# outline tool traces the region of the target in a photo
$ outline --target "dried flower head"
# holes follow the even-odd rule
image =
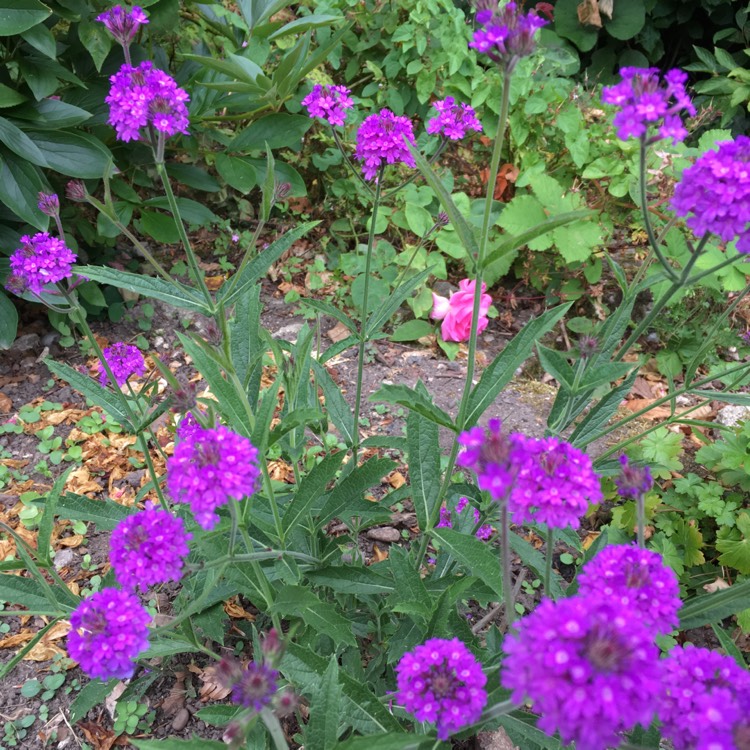
[[[107,363],[112,372],[118,386],[123,386],[132,375],[141,377],[145,374],[146,368],[144,357],[137,347],[123,342],[118,342],[108,347],[104,348],[102,352]],[[103,386],[107,385],[109,378],[103,365],[99,362],[100,376],[100,381]]]
[[[535,37],[538,30],[548,23],[533,11],[522,13],[522,7],[512,0],[499,9],[497,0],[478,0],[476,19],[481,28],[477,29],[469,46],[484,54],[500,64],[509,72],[513,70],[520,59],[532,54],[536,46]]]
[[[502,685],[512,691],[512,700],[520,705],[528,698],[532,700],[540,729],[549,733],[559,732],[564,744],[575,742],[576,750],[599,750],[620,745],[620,732],[632,730],[636,724],[649,725],[654,712],[653,703],[661,687],[657,649],[653,642],[653,636],[634,613],[610,602],[573,597],[555,602],[545,599],[533,612],[518,623],[517,631],[506,638],[503,646],[506,653],[501,679]]]
[[[675,189],[672,206],[678,216],[687,216],[686,223],[699,238],[710,232],[715,234],[725,243],[737,238],[737,250],[741,253],[750,253],[750,137],[740,135],[734,140],[718,144],[718,148],[707,152],[700,156],[692,166],[685,169]]]
[[[482,132],[482,126],[473,108],[465,103],[457,103],[453,97],[448,97],[444,100],[435,101],[432,105],[437,115],[428,121],[426,128],[428,134],[441,134],[446,138],[452,140],[459,140],[465,137],[468,131]]]
[[[151,61],[145,61],[136,67],[123,65],[117,73],[110,78],[111,86],[106,102],[110,105],[109,123],[115,128],[118,139],[125,142],[141,139],[144,129],[151,128],[169,137],[179,133],[188,133],[188,113],[186,102],[190,99],[185,90],[177,86],[176,81],[166,73],[153,67]]]
[[[396,668],[399,699],[407,712],[413,714],[417,720],[436,723],[438,739],[445,740],[454,733],[478,720],[487,701],[487,694],[485,690],[486,677],[480,664],[463,643],[457,638],[450,640],[434,638],[404,654]]]
[[[368,116],[361,124],[357,133],[356,158],[363,163],[363,171],[365,178],[369,180],[375,178],[380,169],[387,164],[403,163],[412,168],[417,166],[406,142],[416,145],[412,122],[406,117],[396,115],[388,109],[383,109],[378,113]]]
[[[683,111],[695,117],[696,111],[686,91],[687,74],[677,69],[670,70],[661,78],[659,70],[655,68],[624,67],[620,70],[621,82],[613,86],[604,87],[602,93],[602,101],[620,108],[613,121],[618,136],[622,141],[634,137],[646,137],[649,130],[657,129],[651,140],[670,138],[676,143],[683,140],[688,135],[680,116]]]
[[[70,277],[72,273],[72,265],[76,260],[76,256],[61,239],[53,237],[46,231],[32,236],[25,235],[20,238],[21,246],[10,256],[10,263],[11,271],[14,275],[23,279],[25,287],[37,294],[41,293],[44,286],[51,283],[56,283]]]
[[[337,85],[324,86],[316,83],[311,92],[301,101],[302,106],[306,107],[310,117],[322,118],[332,125],[344,126],[347,114],[346,110],[353,108],[354,104],[352,99],[350,90],[343,86]]]
[[[148,627],[151,617],[134,594],[110,588],[105,588],[82,601],[70,617],[71,629],[67,639],[68,652],[71,658],[79,663],[82,670],[88,676],[106,681],[111,678],[126,679],[132,676],[135,668],[134,661],[140,654],[148,649]]]
[[[134,5],[131,10],[127,11],[123,6],[117,5],[97,16],[96,20],[104,24],[107,29],[112,35],[118,43],[125,47],[129,46],[137,34],[140,27],[141,26],[149,23],[148,18],[140,7]]]
[[[203,529],[210,530],[218,523],[219,519],[216,509],[232,501],[238,501],[253,494],[256,489],[260,473],[258,462],[258,451],[246,437],[237,434],[222,426],[207,430],[195,424],[187,434],[183,432],[175,447],[173,456],[167,461],[167,487],[174,500],[189,504],[197,522]]]
[[[139,587],[144,591],[151,585],[179,580],[183,573],[184,561],[190,552],[188,542],[193,536],[186,531],[183,520],[149,503],[145,509],[126,518],[117,525],[110,536],[110,560],[117,582],[128,591]]]

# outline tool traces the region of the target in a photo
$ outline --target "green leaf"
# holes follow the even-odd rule
[[[228,185],[242,193],[247,193],[258,184],[258,176],[256,168],[246,159],[242,157],[230,156],[224,153],[219,153],[216,158],[215,166],[218,172]]]
[[[416,737],[411,734],[395,733],[365,737],[353,737],[337,746],[337,750],[428,750],[434,747],[434,740],[429,737]]]
[[[400,726],[398,721],[379,700],[375,693],[364,684],[343,672],[339,675],[343,696],[342,714],[355,730],[362,734],[375,735],[386,732],[400,732]],[[298,688],[304,693],[312,694],[327,666],[327,660],[294,643],[289,643],[285,652],[280,667],[283,674]]]
[[[491,405],[500,392],[514,376],[517,369],[530,355],[534,343],[553,328],[566,313],[573,302],[569,302],[547,311],[537,318],[527,323],[485,370],[470,396],[467,417],[464,429],[468,430],[476,424],[481,416]]]
[[[331,750],[336,747],[341,714],[341,687],[339,683],[339,672],[337,659],[335,655],[331,655],[326,669],[316,690],[313,695],[309,722],[306,727],[305,736],[305,743],[321,750]]]
[[[372,312],[365,326],[365,337],[371,338],[378,333],[385,324],[417,287],[421,286],[430,275],[435,266],[431,266],[412,277],[402,284],[389,295],[386,293],[382,304]]]
[[[18,320],[18,315],[13,301],[6,296],[4,292],[0,291],[0,349],[9,349],[14,342],[17,330]]]
[[[392,545],[389,556],[389,563],[397,591],[388,601],[392,611],[405,613],[419,617],[425,625],[432,613],[433,603],[422,579],[418,569],[413,563],[409,554],[401,547],[397,545]]]
[[[283,253],[287,250],[298,240],[320,223],[319,221],[303,222],[294,229],[287,232],[272,243],[267,248],[251,261],[234,277],[229,282],[224,284],[217,295],[218,299],[227,306],[231,305],[236,298],[244,293],[248,287],[253,285],[266,274],[271,265],[277,261]]]
[[[93,522],[100,531],[111,531],[123,520],[132,514],[134,510],[121,505],[109,499],[101,500],[93,500],[85,496],[70,492],[66,492],[60,498],[57,505],[57,515],[62,518],[73,521]]]
[[[0,108],[12,107],[23,102],[28,98],[14,89],[11,88],[4,84],[0,84]]]
[[[138,750],[226,750],[227,746],[224,742],[201,739],[196,737],[187,740],[177,739],[147,740],[139,740],[132,738],[128,738],[128,742],[132,744]]]
[[[207,316],[210,312],[206,305],[194,290],[178,282],[170,283],[162,279],[101,266],[85,266],[76,268],[76,272],[90,279],[145,296],[166,302],[175,307],[201,313]]]
[[[350,447],[354,444],[355,432],[355,427],[353,413],[338,387],[324,366],[312,359],[312,368],[317,382],[317,386],[322,390],[326,409],[332,422],[338,429],[345,444]]]
[[[157,242],[167,244],[173,244],[180,241],[180,234],[174,217],[152,211],[141,211],[140,219],[135,222],[136,229],[141,232],[149,236]]]
[[[435,223],[430,213],[424,208],[414,203],[406,203],[404,211],[409,230],[419,237],[424,236],[427,232]]]
[[[344,643],[356,647],[356,640],[353,633],[351,620],[343,616],[332,604],[323,601],[311,590],[303,587],[290,585],[282,588],[276,595],[270,611],[286,617],[299,617],[317,634],[327,634],[337,643]]]
[[[9,121],[4,118],[0,117],[0,141],[13,152],[22,158],[38,166],[48,167],[49,165],[44,155],[29,136]]]
[[[327,586],[337,593],[362,595],[374,595],[391,594],[395,592],[394,584],[390,579],[376,572],[371,568],[348,566],[350,567],[329,567],[314,571],[308,571],[305,576],[314,586]]]
[[[339,321],[353,333],[358,333],[358,328],[356,323],[345,313],[326,301],[314,299],[302,299],[302,304],[316,311],[334,318]]]
[[[697,597],[685,603],[679,613],[681,630],[687,630],[718,622],[746,608],[750,595],[750,579],[740,583],[736,583],[728,588],[711,594]]]
[[[200,191],[212,193],[221,191],[221,186],[214,177],[209,174],[206,170],[196,165],[175,162],[167,165],[166,168],[168,175],[181,183]],[[216,158],[223,156],[223,154],[218,154]]]
[[[50,99],[45,99],[41,101],[30,103],[12,112],[15,118],[29,121],[35,129],[58,130],[79,125],[92,117],[91,113],[80,108],[61,101]],[[2,89],[0,85],[0,98],[2,95]]]
[[[521,747],[529,747],[529,742],[544,750],[561,750],[561,743],[529,722],[534,718],[528,714],[519,714],[519,716],[515,716],[511,714],[498,717],[497,721],[507,731],[513,742]]]
[[[48,7],[37,0],[0,0],[0,36],[12,36],[26,31],[47,18],[52,13]]]
[[[198,710],[194,715],[201,720],[211,726],[223,727],[226,726],[237,717],[239,713],[243,711],[243,707],[235,705],[211,705]]]
[[[98,705],[103,704],[105,700],[120,681],[114,678],[104,682],[98,679],[92,679],[83,687],[74,700],[70,707],[70,719],[74,723],[84,718],[89,711]]]
[[[420,529],[424,532],[429,529],[429,521],[433,515],[435,504],[438,499],[441,483],[440,448],[438,439],[439,435],[438,425],[415,411],[410,411],[407,420],[407,441],[409,457],[409,472],[412,500]]]
[[[424,320],[418,320],[414,319],[406,322],[396,328],[389,339],[395,342],[414,341],[434,333],[434,325]]]
[[[544,576],[546,560],[544,555],[519,535],[511,532],[509,536],[510,545],[513,550],[521,559],[524,564],[533,570],[536,575],[542,580]],[[551,594],[553,598],[563,597],[563,593],[560,576],[553,571],[550,583],[551,585]]]
[[[85,133],[62,131],[33,131],[29,130],[28,134],[44,156],[49,167],[55,171],[67,176],[84,179],[103,177],[113,159],[111,152],[97,139]]]
[[[40,583],[34,580],[13,575],[0,575],[0,601],[21,605],[38,614],[52,615],[56,616],[64,614],[59,607],[57,609],[53,608]]]
[[[390,385],[386,384],[370,396],[368,400],[376,402],[384,402],[398,404],[418,413],[431,421],[456,433],[456,427],[450,416],[432,402],[431,398],[405,385]]]
[[[724,538],[718,537],[716,543],[716,549],[722,553],[719,558],[720,563],[731,567],[745,574],[750,574],[750,515],[746,512],[742,512],[737,519],[737,529],[729,531]]]
[[[282,520],[282,527],[285,533],[292,531],[301,523],[312,510],[317,500],[325,491],[328,484],[335,476],[346,454],[342,451],[337,453],[330,453],[305,476],[300,483],[291,501],[285,511]]]
[[[101,386],[98,382],[66,364],[49,359],[44,359],[45,363],[52,374],[62,379],[96,405],[101,408],[128,431],[132,431],[133,427],[130,423],[128,414],[122,410],[121,400],[110,390]]]
[[[178,197],[176,200],[178,211],[183,222],[193,226],[205,227],[220,222],[219,217],[204,204],[188,198]],[[145,200],[144,205],[157,207],[165,210],[169,210],[169,202],[166,196],[161,196]]]
[[[264,150],[266,144],[273,149],[294,147],[313,124],[313,120],[307,116],[282,113],[274,113],[254,121],[246,128],[238,133],[232,141],[229,147],[230,152],[247,152]]]
[[[97,72],[101,72],[102,66],[108,55],[111,49],[113,41],[112,37],[102,23],[83,19],[77,24],[77,28],[79,39],[90,55],[95,65]]]
[[[40,562],[47,565],[51,565],[50,552],[50,542],[54,524],[54,520],[60,497],[72,467],[70,467],[61,474],[56,480],[49,494],[44,498],[43,513],[38,532],[37,539],[37,555]]]
[[[361,465],[352,470],[350,474],[337,485],[328,495],[320,515],[321,522],[325,523],[335,516],[344,518],[346,509],[355,499],[363,497],[366,490],[381,482],[382,478],[396,468],[397,464],[389,459],[371,458]]]
[[[272,41],[290,34],[301,34],[313,28],[332,25],[333,23],[344,20],[342,16],[321,14],[311,14],[311,15],[296,19],[286,24],[279,29],[268,36],[268,40]]]
[[[540,362],[544,370],[558,381],[561,387],[568,391],[572,391],[573,387],[574,373],[572,368],[564,354],[556,350],[550,349],[537,342],[537,351]]]
[[[470,573],[478,578],[496,593],[498,600],[502,600],[502,578],[499,561],[498,553],[486,544],[472,536],[447,528],[435,528],[432,533],[434,537],[440,541],[441,547],[445,549],[462,565],[468,569]]]
[[[615,38],[621,40],[632,40],[641,30],[645,25],[646,13],[644,0],[628,0],[628,2],[615,2],[613,6],[611,21],[603,17],[604,26],[608,33]]]
[[[4,204],[22,220],[30,224],[41,231],[46,231],[50,218],[40,212],[37,205],[39,192],[46,188],[37,167],[5,151],[0,157],[0,203]]]

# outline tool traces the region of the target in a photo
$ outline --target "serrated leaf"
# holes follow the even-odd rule
[[[409,472],[412,500],[420,529],[424,532],[428,530],[429,522],[433,515],[442,482],[441,478],[439,432],[437,424],[412,410],[407,417],[407,441],[409,456]]]
[[[104,703],[104,701],[118,683],[118,679],[114,678],[104,682],[98,679],[92,679],[83,687],[74,700],[70,707],[70,720],[75,723],[85,717],[88,712],[96,706]]]
[[[544,370],[556,380],[563,387],[568,391],[572,391],[573,386],[574,374],[573,370],[566,357],[563,353],[549,348],[537,342],[537,351],[540,362]]]
[[[456,433],[456,427],[449,415],[434,404],[430,398],[405,385],[392,385],[386,384],[370,396],[368,400],[377,402],[378,401],[398,404],[416,412],[433,422]]]
[[[195,713],[195,716],[211,726],[222,727],[227,725],[240,714],[243,710],[242,706],[232,705],[213,705],[202,708]]]
[[[433,603],[417,568],[413,563],[408,553],[395,544],[391,549],[389,560],[390,567],[397,590],[395,595],[389,601],[394,610],[404,612],[403,608],[399,608],[399,604],[406,603],[410,606],[409,614],[417,614],[425,623],[431,615]]]
[[[329,567],[314,571],[310,571],[305,574],[308,580],[315,586],[327,586],[337,593],[363,595],[381,595],[395,593],[395,588],[393,582],[385,576],[380,574],[369,568],[351,566],[346,568],[338,567]]]
[[[63,615],[62,608],[53,608],[40,583],[34,580],[13,575],[0,575],[0,601],[21,605],[38,614],[54,615],[56,616]]]
[[[324,366],[312,359],[312,367],[318,387],[322,390],[326,409],[332,422],[338,429],[344,442],[348,446],[353,446],[355,437],[355,427],[353,413],[338,387]]]
[[[307,744],[321,750],[332,750],[337,744],[338,732],[341,713],[340,705],[341,701],[341,687],[339,683],[339,670],[336,656],[332,655],[329,660],[328,665],[313,696],[310,714],[310,720],[306,727],[305,735]]]
[[[389,459],[371,458],[360,466],[352,470],[328,495],[320,515],[320,520],[324,523],[335,517],[346,516],[345,511],[355,498],[362,498],[367,490],[377,484],[398,465]]]
[[[457,561],[468,569],[470,573],[478,578],[495,592],[500,601],[503,589],[499,555],[496,550],[474,537],[446,528],[435,528],[432,535],[440,542],[442,548],[449,552]]]

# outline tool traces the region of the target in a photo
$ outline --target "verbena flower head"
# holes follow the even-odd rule
[[[476,19],[481,28],[475,31],[469,46],[481,53],[487,54],[492,60],[501,64],[510,73],[521,58],[531,55],[535,48],[535,36],[537,31],[548,23],[533,11],[524,14],[516,2],[507,2],[502,8],[498,8],[498,0],[478,0]]]
[[[473,316],[474,298],[476,287],[476,280],[463,279],[459,283],[459,291],[452,293],[449,298],[443,297],[433,292],[433,308],[430,317],[437,320],[442,320],[441,329],[441,334],[444,341],[464,342],[470,339]],[[489,322],[488,313],[492,303],[491,295],[485,293],[486,285],[483,281],[481,294],[477,327],[477,334],[483,333]]]
[[[621,81],[616,85],[603,87],[602,101],[620,108],[613,121],[618,136],[622,141],[634,137],[645,137],[651,128],[658,127],[657,134],[653,139],[672,138],[674,143],[684,140],[687,134],[681,119],[681,112],[685,112],[690,116],[695,116],[696,111],[686,91],[687,74],[677,69],[670,70],[661,78],[658,68],[623,67],[620,71]]]
[[[499,501],[506,499],[513,485],[518,467],[523,459],[519,438],[523,437],[516,434],[506,434],[502,432],[502,423],[500,419],[490,419],[487,432],[478,426],[460,434],[457,440],[463,449],[457,458],[456,464],[474,472],[477,477],[477,484],[480,489],[488,492],[494,500]]]
[[[483,128],[473,108],[465,103],[457,103],[453,97],[448,97],[444,100],[434,102],[432,106],[438,115],[427,122],[426,131],[430,134],[441,134],[446,138],[452,140],[459,140],[465,137],[469,129],[480,133]]]
[[[407,141],[415,146],[412,121],[404,116],[398,116],[386,108],[377,113],[370,115],[363,121],[358,130],[355,157],[363,163],[363,172],[366,179],[373,179],[386,164],[403,163],[412,168],[416,167],[414,159],[407,145]]]
[[[233,685],[231,697],[232,701],[246,708],[252,708],[258,713],[271,702],[277,690],[278,671],[264,664],[256,662],[250,662],[247,666],[239,675]]]
[[[302,106],[306,107],[310,117],[316,117],[324,119],[332,125],[343,126],[346,119],[346,111],[354,106],[350,90],[343,86],[338,85],[324,86],[316,83],[311,92],[301,101]]]
[[[177,581],[182,577],[184,562],[189,553],[188,541],[193,537],[185,529],[183,520],[149,503],[145,509],[122,520],[113,531],[110,537],[110,560],[117,582],[128,591],[140,587],[144,592],[149,586],[173,580]]]
[[[176,81],[166,73],[153,67],[151,61],[145,61],[135,68],[124,64],[117,73],[110,78],[111,86],[106,102],[110,105],[109,123],[115,128],[118,139],[126,142],[142,138],[144,128],[150,127],[168,137],[181,133],[188,133],[188,111],[186,105],[189,97],[185,90],[177,86]]]
[[[663,563],[662,557],[658,553],[631,545],[609,545],[585,564],[577,578],[579,585],[578,593],[582,598],[597,599],[612,599],[624,608],[630,609],[638,615],[646,627],[659,634],[667,634],[678,626],[677,613],[682,604],[679,595],[679,585],[675,573]]]
[[[651,475],[651,470],[646,466],[631,466],[628,457],[623,454],[620,458],[620,464],[622,467],[620,474],[615,480],[617,487],[617,491],[624,497],[642,497],[648,493],[654,485],[654,479]]]
[[[118,386],[124,385],[132,374],[141,377],[145,374],[146,368],[144,357],[137,347],[123,342],[117,342],[111,346],[104,348],[102,352],[114,376]],[[108,376],[102,364],[99,363],[101,385],[106,386],[108,382]]]
[[[41,212],[48,216],[53,217],[58,216],[60,209],[59,197],[55,194],[47,194],[43,192],[38,192],[38,207]]]
[[[117,5],[97,16],[96,20],[104,24],[115,40],[124,47],[128,47],[137,34],[140,27],[141,26],[149,23],[148,19],[141,7],[135,6],[128,12],[123,6]]]
[[[590,503],[600,502],[603,497],[598,475],[594,473],[590,457],[570,444],[555,437],[539,439],[520,435],[515,438],[523,459],[518,467],[509,507],[517,524],[532,521],[557,528],[568,527],[577,528]]]
[[[619,733],[631,730],[636,724],[649,725],[654,712],[653,703],[661,688],[657,649],[652,635],[635,614],[616,604],[578,597],[573,597],[556,602],[546,599],[530,614],[517,623],[517,632],[505,637],[504,648],[506,654],[501,677],[502,686],[512,691],[512,700],[520,705],[528,698],[532,699],[534,712],[539,714],[538,727],[551,734],[558,731],[565,745],[574,741],[577,750],[599,750],[620,745]]]
[[[734,140],[718,144],[718,148],[707,152],[700,156],[693,165],[684,170],[680,182],[676,185],[672,205],[678,216],[688,216],[686,223],[699,238],[708,232],[716,234],[722,241],[727,242],[737,238],[737,250],[741,253],[750,253],[750,138],[741,134]]]
[[[37,294],[41,293],[44,286],[51,283],[56,283],[70,277],[72,273],[72,265],[76,260],[76,256],[63,240],[53,237],[48,232],[42,232],[31,236],[25,235],[20,238],[21,246],[10,256],[10,267],[13,274],[23,279],[25,287]]]
[[[451,514],[450,510],[446,507],[440,507],[439,522],[437,525],[437,528],[452,528],[452,523]]]
[[[478,720],[487,701],[487,694],[485,690],[486,677],[480,664],[463,643],[457,638],[450,640],[433,638],[404,655],[396,667],[399,699],[406,711],[414,715],[418,721],[425,721],[437,724],[437,738],[445,740],[454,733]]]
[[[173,456],[167,461],[167,487],[174,501],[189,503],[197,523],[206,530],[212,529],[220,520],[215,510],[231,501],[238,501],[255,493],[260,473],[258,462],[258,451],[247,438],[237,434],[222,425],[211,430],[196,426],[176,444]]]
[[[665,660],[660,661],[662,672],[662,692],[657,703],[657,715],[662,724],[662,735],[671,740],[676,750],[746,750],[750,736],[750,673],[738,665],[732,658],[707,649],[688,645],[673,648]]]
[[[68,655],[80,664],[82,671],[90,677],[106,681],[111,678],[126,679],[132,676],[135,670],[134,661],[140,654],[148,649],[148,627],[151,617],[134,594],[111,588],[105,588],[82,601],[70,617],[71,630],[67,638]]]

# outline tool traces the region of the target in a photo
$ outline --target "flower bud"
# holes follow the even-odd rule
[[[38,192],[38,207],[41,212],[48,216],[53,217],[59,215],[60,205],[58,196],[55,194],[47,194],[43,192]]]
[[[87,198],[87,192],[84,183],[79,180],[72,180],[68,182],[66,189],[66,196],[71,200],[78,202],[86,202]]]

